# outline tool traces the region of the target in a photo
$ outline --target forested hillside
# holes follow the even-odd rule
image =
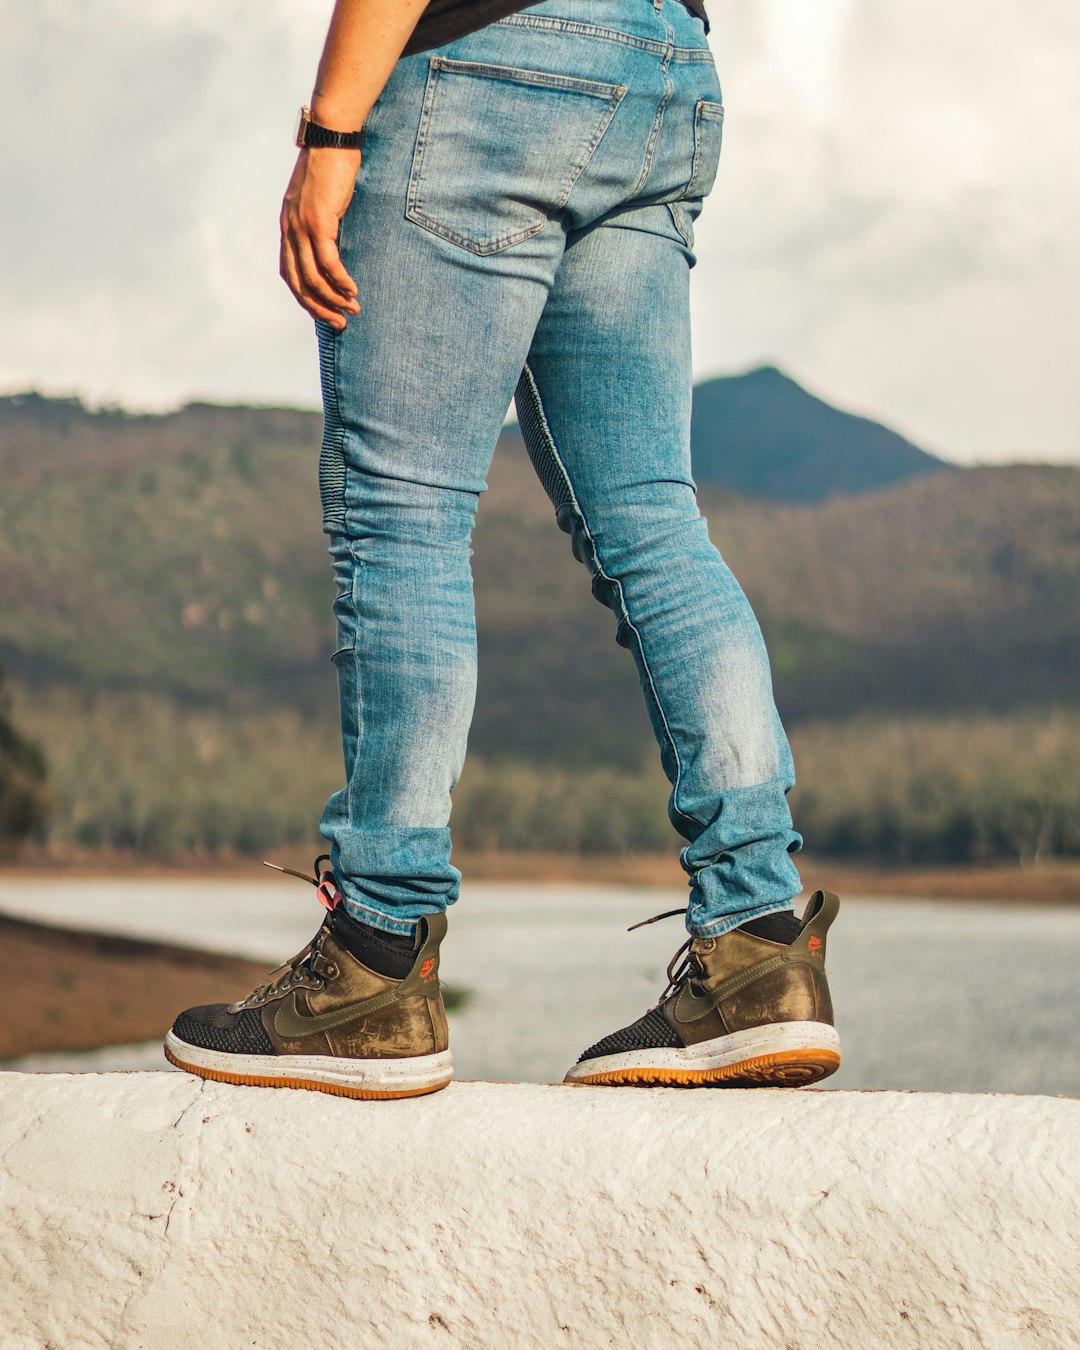
[[[48,811],[48,796],[44,786],[45,770],[44,758],[39,748],[23,736],[11,717],[11,702],[6,689],[3,674],[0,670],[0,859],[5,858],[12,847],[44,826]]]
[[[63,814],[105,763],[112,767],[91,801],[79,796],[83,839],[117,842],[100,820],[125,816],[179,821],[177,802],[153,805],[142,769],[159,752],[172,754],[174,785],[197,814],[183,839],[233,843],[275,819],[272,810],[234,827],[223,797],[211,819],[196,804],[223,786],[224,761],[263,765],[278,795],[304,778],[292,763],[306,735],[324,757],[313,793],[340,771],[333,733],[331,585],[315,481],[320,419],[301,412],[196,406],[164,418],[87,413],[75,404],[25,397],[0,402],[0,658],[19,687],[19,715],[46,746]],[[897,718],[920,727],[910,761],[937,764],[934,725],[952,725],[952,747],[970,745],[973,778],[999,773],[998,746],[1032,744],[1032,727],[1054,726],[1024,770],[1028,800],[1054,764],[1076,762],[1080,653],[1080,473],[1069,467],[1014,466],[921,472],[889,487],[805,503],[753,500],[703,486],[700,500],[716,542],[750,595],[769,639],[779,706],[793,732],[822,756],[836,739],[821,728],[863,719],[849,750],[903,742]],[[470,744],[476,819],[493,838],[509,821],[564,819],[562,829],[624,849],[635,839],[655,843],[662,785],[631,659],[614,641],[614,617],[591,598],[586,571],[576,562],[512,430],[500,442],[481,507],[474,557],[481,659],[477,713]],[[818,793],[813,809],[838,846],[886,847],[882,831],[841,817]],[[591,795],[622,794],[625,810],[614,826],[573,796],[583,769],[609,776]],[[852,769],[844,810],[870,798]],[[291,797],[280,804],[281,827],[308,808]],[[284,742],[271,768],[266,744],[278,728]],[[1065,838],[1056,824],[1035,838]],[[216,777],[200,783],[199,763]]]
[[[330,643],[329,576],[315,482],[318,418],[298,413],[198,407],[165,419],[93,416],[40,400],[27,416],[0,424],[5,489],[0,507],[0,658],[18,678],[96,688],[148,688],[185,700],[251,708],[284,701],[315,709],[326,699]],[[942,470],[881,490],[802,506],[748,499],[701,489],[711,534],[751,597],[770,641],[779,704],[791,720],[869,710],[1003,710],[1077,698],[1075,672],[1080,666],[1080,473],[1066,466]],[[574,561],[516,436],[503,435],[480,512],[474,558],[484,682],[473,742],[484,752],[636,760],[647,732],[627,654],[613,643],[613,617],[591,599],[585,570]]]

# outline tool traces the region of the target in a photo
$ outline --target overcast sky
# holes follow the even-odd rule
[[[1059,0],[707,0],[726,111],[722,170],[697,228],[698,265],[693,274],[695,371],[699,378],[773,361],[817,393],[846,408],[881,418],[932,451],[960,460],[1080,459],[1080,174],[1080,3]],[[297,105],[308,99],[330,0],[81,0],[36,0],[5,8],[0,72],[7,108],[0,130],[4,177],[0,389],[34,387],[142,407],[169,407],[191,398],[318,406],[314,332],[277,277],[277,209],[295,154],[290,142]]]

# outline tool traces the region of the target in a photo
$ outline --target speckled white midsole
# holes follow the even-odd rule
[[[450,1050],[422,1056],[401,1058],[355,1059],[327,1056],[265,1055],[232,1054],[194,1046],[180,1039],[171,1031],[166,1035],[165,1048],[177,1065],[197,1073],[200,1069],[231,1078],[276,1079],[315,1083],[378,1092],[402,1092],[430,1090],[448,1084],[453,1076],[453,1062]]]
[[[792,1052],[821,1052],[838,1056],[840,1048],[838,1035],[834,1027],[824,1023],[800,1021],[768,1024],[683,1047],[662,1047],[634,1050],[589,1059],[572,1066],[563,1081],[577,1081],[608,1073],[649,1069],[700,1072],[726,1068],[761,1057]]]

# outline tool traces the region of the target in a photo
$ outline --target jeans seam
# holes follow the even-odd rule
[[[674,83],[671,79],[668,70],[671,52],[665,51],[660,67],[664,82],[664,93],[656,112],[645,150],[643,166],[639,178],[630,195],[635,198],[641,191],[647,181],[651,170],[654,151],[662,127],[665,110],[674,92]]]
[[[752,919],[761,918],[774,913],[785,913],[794,909],[794,897],[786,901],[779,901],[766,907],[749,910],[733,915],[725,915],[702,924],[696,924],[687,930],[694,936],[722,936]]]
[[[711,48],[681,47],[673,44],[575,20],[544,16],[514,13],[495,21],[495,24],[565,32],[614,42],[657,54],[669,53],[675,61],[700,61],[715,62]]]
[[[569,504],[578,516],[589,547],[593,563],[599,573],[612,587],[617,594],[622,618],[634,636],[649,688],[674,760],[676,772],[672,787],[672,804],[675,812],[694,829],[703,829],[705,824],[682,810],[678,803],[678,792],[682,777],[682,761],[665,712],[660,699],[639,631],[630,617],[621,582],[607,574],[601,562],[594,538],[575,492],[571,478],[559,453],[543,408],[543,403],[531,369],[526,361],[522,374],[535,405],[540,433],[547,440],[547,447],[563,480],[569,496]]]
[[[676,229],[688,249],[694,249],[694,237],[691,225],[686,221],[679,202],[667,202],[666,205],[671,216]]]
[[[386,913],[363,904],[346,894],[345,903],[347,911],[356,910],[379,919],[381,923],[370,925],[395,934],[401,933],[406,934],[414,932],[416,921],[402,920],[391,920]]]
[[[437,65],[441,71],[459,74],[468,74],[483,78],[500,79],[513,84],[527,84],[561,89],[570,92],[578,92],[602,98],[610,98],[617,93],[621,96],[627,92],[627,86],[607,81],[600,81],[527,67],[441,57],[431,58],[431,65]]]
[[[363,683],[358,651],[361,642],[360,617],[357,596],[357,581],[363,567],[363,560],[356,557],[354,544],[350,541],[349,552],[352,568],[350,595],[353,623],[353,642],[349,657],[353,665],[356,727],[353,768],[355,773],[356,762],[360,756],[363,744],[365,724]],[[354,792],[347,790],[346,828],[350,832],[355,831]]]

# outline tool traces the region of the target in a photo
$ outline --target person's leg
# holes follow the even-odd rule
[[[490,458],[564,247],[560,200],[587,165],[624,92],[611,81],[575,77],[572,41],[536,58],[534,30],[497,25],[398,64],[366,125],[364,164],[339,236],[342,259],[357,280],[362,309],[341,334],[319,325],[325,418],[321,471],[322,505],[336,573],[337,665],[346,783],[328,802],[321,823],[346,906],[354,918],[392,933],[409,933],[419,916],[444,909],[457,898],[460,874],[450,861],[450,797],[462,767],[474,699],[476,663],[470,537]]]
[[[691,365],[688,278],[693,255],[684,235],[701,203],[681,202],[676,216],[665,203],[630,204],[599,222],[571,234],[517,390],[516,403],[527,446],[577,557],[591,571],[594,594],[617,615],[617,638],[633,655],[671,789],[668,814],[688,843],[680,856],[692,882],[687,927],[695,934],[719,935],[755,916],[789,909],[802,884],[789,854],[802,842],[793,829],[786,796],[794,781],[791,752],[773,700],[769,662],[757,621],[739,584],[714,546],[698,508],[690,461]],[[667,141],[658,139],[653,169],[662,188]],[[697,66],[695,88],[708,85]],[[669,119],[683,111],[673,98]]]
[[[741,588],[710,541],[697,506],[689,462],[690,364],[687,283],[693,203],[683,217],[654,202],[627,208],[571,236],[518,388],[518,407],[527,444],[577,556],[591,571],[594,594],[617,615],[617,638],[632,651],[671,787],[669,818],[689,842],[680,855],[692,886],[685,920],[692,937],[669,966],[669,983],[656,1005],[636,1021],[594,1042],[568,1072],[566,1081],[590,1085],[709,1084],[796,1086],[820,1080],[839,1066],[839,1048],[824,965],[826,935],[839,902],[825,891],[814,894],[801,925],[790,911],[802,884],[789,854],[802,843],[792,826],[786,795],[793,782],[792,756],[773,700],[768,658],[758,625]]]
[[[363,165],[339,238],[344,261],[358,282],[361,308],[342,335],[319,331],[326,418],[319,482],[337,581],[337,663],[347,783],[327,805],[322,824],[334,854],[314,878],[329,912],[314,940],[239,1003],[188,1009],[177,1019],[165,1045],[172,1062],[203,1076],[238,1083],[299,1086],[363,1097],[412,1096],[444,1086],[453,1074],[437,967],[446,907],[457,895],[458,873],[449,862],[449,797],[460,770],[472,707],[475,661],[469,538],[488,463],[565,243],[559,203],[588,160],[619,102],[620,90],[607,78],[583,81],[557,63],[574,59],[560,44],[554,69],[530,71],[533,33],[511,27],[474,35],[398,63],[367,124]]]
[[[688,287],[693,219],[715,173],[719,144],[719,84],[697,20],[675,0],[630,11],[613,0],[594,0],[573,24],[548,0],[442,49],[436,57],[402,60],[368,122],[366,158],[341,236],[342,257],[359,280],[363,309],[340,335],[320,329],[326,420],[322,473],[324,515],[337,570],[338,664],[347,783],[328,803],[321,824],[351,913],[389,931],[407,932],[418,917],[456,899],[459,875],[449,860],[449,797],[460,771],[473,702],[475,667],[469,541],[475,507],[503,411],[517,382],[519,417],[542,475],[633,652],[671,783],[671,818],[689,841],[682,858],[693,882],[689,920],[693,931],[721,933],[749,917],[788,907],[800,884],[787,852],[799,845],[784,798],[793,778],[790,752],[773,704],[767,656],[750,605],[708,538],[696,504],[689,462],[690,369]]]
[[[590,1046],[566,1076],[569,1082],[592,1084],[716,1083],[798,1085],[833,1073],[840,1059],[823,965],[826,932],[836,914],[836,897],[817,891],[800,924],[789,911],[802,885],[790,855],[800,844],[786,801],[794,777],[790,749],[773,700],[769,662],[758,624],[743,592],[711,541],[697,504],[689,451],[691,376],[688,293],[695,221],[717,171],[722,121],[720,89],[699,21],[674,0],[655,0],[646,9],[654,70],[641,72],[637,88],[655,93],[647,124],[637,128],[645,153],[634,163],[617,140],[602,147],[590,185],[605,183],[605,152],[632,173],[618,203],[597,211],[586,190],[577,200],[565,250],[516,392],[521,431],[576,556],[591,573],[593,593],[616,614],[616,639],[631,650],[670,783],[669,817],[688,842],[680,855],[691,882],[686,922],[692,936],[669,965],[669,985],[647,1014]]]

